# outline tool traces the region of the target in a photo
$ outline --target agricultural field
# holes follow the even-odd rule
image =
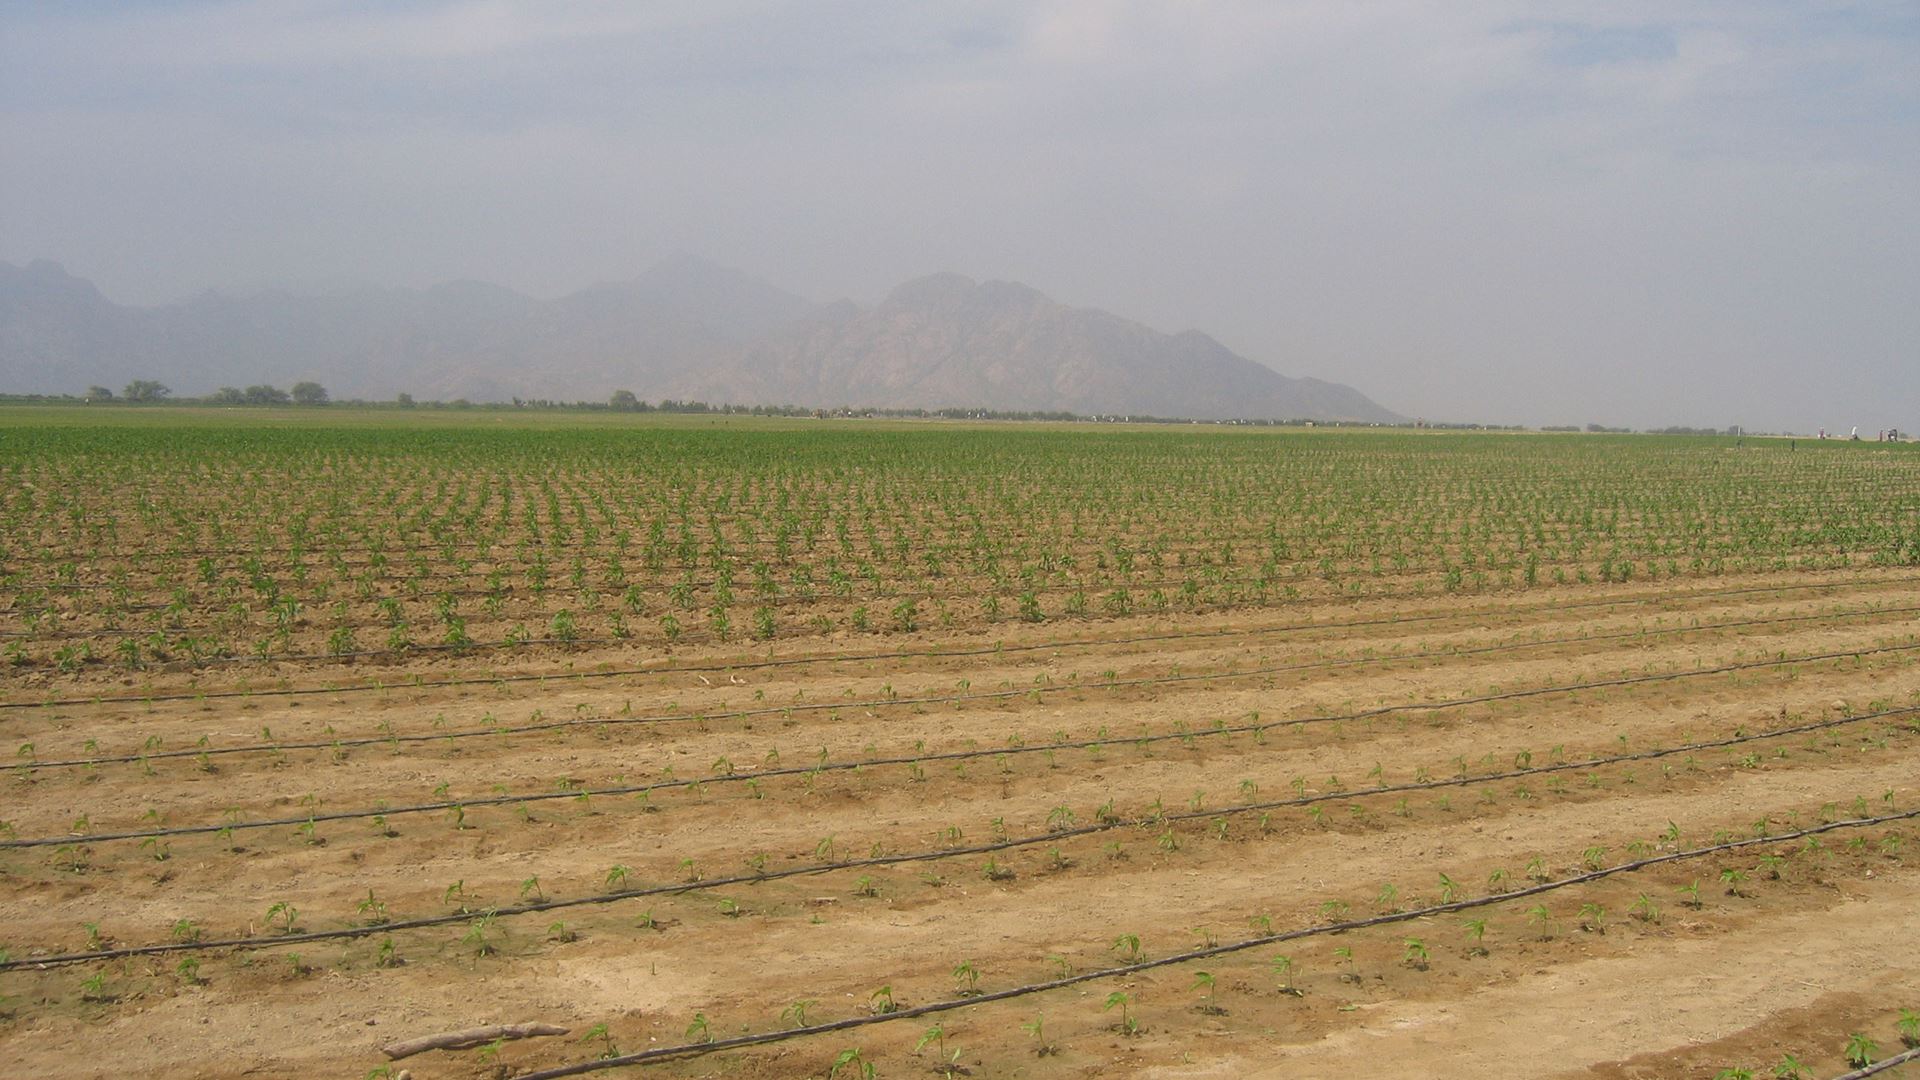
[[[23,408],[0,413],[0,1052],[18,1077],[805,1077],[1836,1077],[1920,1046],[1920,527],[1920,447],[1763,439],[798,421],[735,417]],[[388,1060],[389,1044],[488,1024],[567,1029]]]

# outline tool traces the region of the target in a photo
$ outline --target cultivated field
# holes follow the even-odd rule
[[[1920,1040],[1920,633],[1920,449],[1736,439],[836,423],[705,418],[48,409],[0,411],[0,1059],[12,1076],[493,1076],[982,1077],[1831,1077]],[[385,1060],[382,1045],[482,1024],[556,1023],[569,1033]]]

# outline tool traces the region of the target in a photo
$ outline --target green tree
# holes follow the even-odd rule
[[[123,395],[127,400],[137,402],[150,402],[162,400],[171,395],[171,389],[161,383],[151,380],[133,380],[123,388]]]
[[[114,394],[110,389],[102,386],[95,385],[88,388],[85,395],[85,400],[92,402],[110,401],[114,399]]]
[[[329,400],[328,392],[320,383],[309,381],[295,383],[291,390],[291,398],[297,404],[305,406],[318,406],[327,404]]]
[[[609,400],[609,406],[616,411],[637,411],[640,404],[635,394],[629,390],[622,389],[614,391]]]
[[[244,392],[246,403],[260,405],[267,405],[286,404],[290,399],[289,393],[271,385],[263,384],[249,386]]]

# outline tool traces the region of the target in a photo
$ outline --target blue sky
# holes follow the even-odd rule
[[[0,259],[55,258],[123,302],[159,303],[204,289],[343,278],[406,286],[478,277],[544,296],[626,276],[679,249],[735,265],[816,299],[872,298],[904,278],[941,269],[1024,281],[1067,301],[1107,307],[1170,332],[1196,326],[1281,371],[1351,382],[1397,410],[1454,420],[1920,428],[1920,212],[1920,4],[1881,2],[1127,2],[613,2],[472,0],[412,4],[274,0],[259,3],[0,3]]]

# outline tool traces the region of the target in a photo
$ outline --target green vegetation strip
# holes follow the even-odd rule
[[[346,939],[467,922],[479,917],[508,917],[650,897],[676,895],[845,870],[933,861],[1001,852],[1120,830],[1239,815],[1344,800],[1454,788],[1654,759],[1818,731],[1871,720],[1920,714],[1920,710],[1902,709],[1815,722],[1786,728],[1610,757],[1529,767],[1500,773],[1458,777],[1233,805],[1211,810],[1161,812],[1141,818],[1118,819],[1056,829],[1040,836],[902,854],[836,861],[728,877],[605,892],[591,896],[544,900],[475,912],[460,912],[329,930],[285,934],[270,938],[241,938],[135,946],[0,962],[0,972],[17,968],[39,968],[157,954],[225,949],[253,950],[320,941]],[[18,841],[6,846],[38,846],[51,841]],[[197,829],[173,830],[172,834],[208,831]]]
[[[1833,822],[1762,838],[1745,839],[1640,859],[1510,891],[1406,911],[1264,935],[1144,961],[1104,968],[961,998],[807,1026],[712,1041],[660,1047],[636,1053],[521,1074],[516,1080],[551,1080],[662,1060],[692,1057],[895,1022],[998,1002],[1292,941],[1412,921],[1511,902],[1654,867],[1760,845],[1775,844],[1843,829],[1871,827],[1920,817],[1920,809]]]
[[[590,672],[525,673],[335,687],[292,687],[138,695],[51,698],[0,702],[0,710],[111,704],[149,704],[167,702],[358,693],[563,680],[579,680],[682,673],[749,671],[819,664],[854,663],[906,659],[938,659],[1226,638],[1244,639],[1263,635],[1465,620],[1501,615],[1680,602],[1684,600],[1846,588],[1848,583],[1824,583],[1696,591],[1682,594],[1664,592],[1634,597],[1496,607],[1415,615],[1403,614],[1356,620],[1290,623],[1271,627],[1169,632],[1108,638],[1074,639],[957,649],[895,650],[655,667],[629,667]],[[316,654],[274,658],[274,662],[338,660],[406,654],[386,650],[340,654]],[[568,642],[545,638],[516,643],[513,647],[556,646],[620,643],[617,638],[578,639]],[[411,652],[464,652],[507,645],[478,643],[469,646],[417,645]],[[1920,583],[1920,576],[1892,578],[1895,584]]]
[[[1040,691],[1131,688],[1236,679],[1309,670],[1320,670],[1440,658],[1489,655],[1541,647],[1619,640],[1885,614],[1920,613],[1920,607],[1822,613],[1601,634],[1577,635],[1468,648],[1453,647],[1409,653],[1264,666],[1223,672],[1146,677],[963,694],[813,703],[705,713],[561,720],[449,732],[377,736],[232,747],[208,747],[72,759],[37,760],[27,756],[0,763],[0,772],[149,762],[157,760],[284,752],[290,750],[339,750],[366,746],[503,736],[569,729],[741,719],[792,713],[1009,700]],[[1292,720],[1285,723],[1316,723],[1421,708],[1439,709],[1508,698],[1688,677],[1835,658],[1920,649],[1920,644],[1801,656],[1626,679],[1548,687],[1477,698],[1388,707],[1340,716]],[[1074,745],[1054,744],[1033,747],[1035,751]]]

